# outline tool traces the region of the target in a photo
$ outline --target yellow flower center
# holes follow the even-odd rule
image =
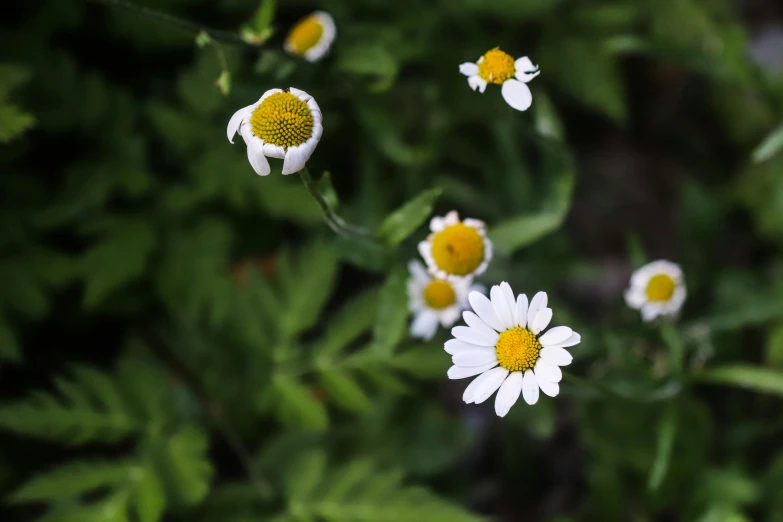
[[[489,83],[500,84],[515,76],[515,66],[514,59],[508,54],[502,51],[497,47],[483,55],[482,60],[478,63],[479,69],[479,76]]]
[[[316,45],[321,38],[324,29],[319,20],[314,16],[309,16],[299,22],[289,33],[287,38],[289,44],[295,52],[301,54],[307,51]]]
[[[673,295],[675,289],[676,283],[669,275],[663,274],[657,274],[650,279],[647,285],[646,292],[647,298],[651,301],[661,302],[668,301]]]
[[[452,286],[446,281],[433,279],[424,290],[424,297],[426,302],[430,308],[437,310],[443,309],[452,305],[456,301],[456,296]]]
[[[250,124],[254,135],[262,139],[265,143],[269,143],[286,148],[304,143],[312,134],[314,121],[308,106],[295,95],[287,92],[280,92],[267,97],[253,112],[250,118]]]
[[[525,371],[533,368],[539,357],[539,352],[542,348],[536,336],[529,330],[519,327],[515,327],[500,334],[496,346],[496,351],[500,366],[510,371]]]
[[[484,240],[477,230],[462,223],[458,223],[447,227],[435,235],[432,241],[432,255],[437,266],[447,273],[462,276],[470,274],[476,270],[484,259]]]

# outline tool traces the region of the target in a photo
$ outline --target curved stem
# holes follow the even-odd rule
[[[160,11],[142,6],[123,0],[88,0],[93,2],[102,4],[108,7],[123,9],[134,13],[140,16],[179,27],[197,34],[203,32],[209,35],[212,39],[238,45],[245,45],[255,47],[259,45],[245,40],[237,33],[209,28],[179,17]]]
[[[330,209],[328,204],[318,190],[306,166],[299,171],[300,177],[311,196],[320,207],[327,225],[336,233],[343,236],[356,237],[363,240],[375,242],[379,240],[369,230],[348,223]]]

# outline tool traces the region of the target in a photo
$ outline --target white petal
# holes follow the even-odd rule
[[[538,379],[538,384],[539,388],[547,395],[551,397],[556,397],[559,392],[559,384],[554,382],[546,381]]]
[[[495,367],[498,363],[492,363],[484,366],[470,367],[452,366],[447,372],[448,379],[460,379],[470,377],[483,373]]]
[[[285,154],[284,162],[282,172],[282,174],[292,174],[300,171],[305,166],[307,159],[308,159],[300,148],[300,146],[293,146],[288,148]]]
[[[560,382],[562,379],[562,372],[559,367],[541,358],[539,358],[535,364],[534,371],[539,381],[545,380],[551,382]]]
[[[264,155],[268,157],[272,157],[282,159],[285,157],[285,150],[281,146],[277,146],[266,142],[263,146],[263,151]]]
[[[544,292],[537,292],[534,296],[530,302],[528,309],[527,318],[527,325],[532,327],[535,320],[536,316],[540,310],[546,308],[547,304],[547,294]]]
[[[446,227],[445,223],[444,218],[439,216],[436,216],[431,219],[430,224],[430,230],[435,233],[442,231]]]
[[[463,394],[463,401],[468,404],[473,403],[473,397],[477,388],[481,385],[482,379],[483,374],[475,378],[466,388]]]
[[[529,405],[533,405],[537,402],[539,395],[539,388],[537,380],[533,371],[528,370],[524,373],[522,390],[524,399]]]
[[[468,82],[471,89],[475,91],[478,87],[479,93],[484,93],[485,89],[486,89],[487,83],[484,79],[477,75],[468,77]]]
[[[510,286],[507,282],[503,282],[500,284],[500,288],[508,304],[508,306],[512,314],[512,323],[511,327],[517,326],[518,322],[518,317],[516,303],[513,292]]]
[[[569,338],[562,342],[552,345],[556,347],[565,348],[573,346],[581,342],[581,337],[579,333],[573,332]]]
[[[413,279],[421,283],[429,283],[430,277],[426,270],[424,266],[420,261],[416,260],[411,260],[408,265],[409,270]]]
[[[478,331],[482,334],[490,338],[497,334],[493,329],[488,326],[474,313],[469,311],[462,312],[463,319],[468,326]]]
[[[515,70],[520,71],[526,72],[530,72],[534,71],[539,68],[533,64],[529,57],[525,56],[520,58],[515,61]]]
[[[522,390],[523,382],[523,376],[522,372],[512,372],[505,380],[498,391],[495,402],[495,409],[496,413],[499,417],[503,417],[509,412],[511,408],[517,401]]]
[[[525,83],[522,82],[515,79],[511,79],[504,82],[501,88],[501,93],[505,101],[513,108],[520,111],[524,111],[528,109],[532,103],[532,93]]]
[[[452,357],[452,361],[454,365],[469,367],[482,366],[491,363],[497,363],[496,351],[491,348],[484,348],[482,349],[459,352]]]
[[[250,116],[256,104],[253,104],[238,110],[232,116],[229,121],[227,128],[227,136],[229,141],[233,144],[233,139],[244,119]]]
[[[496,285],[491,288],[490,293],[492,305],[495,312],[505,331],[514,327],[514,321],[510,306],[504,294],[498,285]]]
[[[274,94],[283,92],[283,90],[278,88],[274,88],[268,90],[261,96],[256,104],[257,105],[258,105],[264,100],[270,96]]]
[[[497,367],[486,372],[486,376],[477,387],[472,398],[475,404],[480,404],[490,397],[502,384],[510,372],[506,369],[501,367]]]
[[[482,347],[477,345],[466,343],[457,339],[451,339],[444,344],[444,349],[448,354],[454,355],[463,351],[469,351],[481,349],[486,347]]]
[[[268,161],[263,153],[263,142],[257,138],[248,136],[246,139],[247,145],[247,152],[249,161],[252,167],[257,174],[263,176],[268,175],[271,171]]]
[[[517,325],[525,329],[527,325],[528,303],[528,297],[524,294],[520,294],[517,298],[516,304],[518,320]]]
[[[469,62],[465,62],[459,66],[459,72],[466,76],[474,76],[478,74],[479,68],[477,64]]]
[[[483,221],[473,218],[467,218],[463,220],[463,224],[472,228],[476,229],[480,234],[480,235],[484,236],[486,229],[486,225]]]
[[[632,288],[627,289],[624,296],[626,303],[630,308],[635,309],[640,309],[644,304],[648,300],[644,289],[634,286],[630,287]]]
[[[644,321],[648,322],[653,320],[661,314],[663,310],[663,308],[660,303],[654,302],[648,302],[643,305],[641,309],[641,314]]]
[[[573,332],[571,328],[563,326],[559,326],[550,329],[538,339],[542,346],[549,346],[556,345],[569,339]]]
[[[572,362],[573,358],[569,352],[563,348],[555,347],[545,347],[540,352],[540,356],[549,363],[559,366],[564,366],[568,365]]]
[[[432,312],[428,310],[424,310],[416,315],[410,327],[410,332],[412,337],[426,340],[430,340],[435,335],[439,323],[436,315]]]
[[[552,318],[553,313],[550,308],[544,308],[539,311],[533,323],[531,331],[536,335],[547,327]]]
[[[301,90],[290,86],[289,91],[290,93],[296,96],[302,101],[306,103],[307,102],[313,97],[304,91]]]
[[[483,332],[470,328],[471,327],[458,326],[451,330],[452,335],[458,339],[471,344],[475,344],[481,346],[493,346],[497,343],[498,337],[497,333],[493,336],[487,335]]]
[[[478,292],[471,292],[468,297],[469,302],[476,314],[489,326],[499,332],[506,330],[497,316],[490,300],[484,295]]]
[[[460,315],[461,308],[457,305],[452,305],[452,306],[435,312],[444,328],[449,328],[459,319]]]
[[[525,72],[517,70],[515,74],[515,78],[520,81],[525,83],[529,82],[533,79],[540,74],[540,71],[529,72]]]
[[[457,211],[453,210],[449,212],[444,217],[444,221],[445,225],[450,226],[459,223],[459,215]]]

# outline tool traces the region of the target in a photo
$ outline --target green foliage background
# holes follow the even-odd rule
[[[207,27],[270,38],[260,45],[231,44],[190,30],[120,6],[81,2],[26,2],[2,21],[0,76],[0,482],[2,520],[52,522],[448,521],[783,521],[783,126],[783,80],[748,60],[749,35],[742,3],[725,0],[326,0],[321,3],[225,0],[138,0],[140,4]],[[583,334],[561,396],[529,407],[520,401],[502,421],[489,404],[464,406],[459,398],[466,383],[446,380],[449,356],[441,350],[447,331],[426,344],[409,340],[404,264],[415,255],[429,215],[454,209],[487,222],[498,253],[481,282],[509,281],[517,292],[549,291],[557,319]],[[349,220],[378,231],[385,244],[369,244],[333,234],[296,176],[255,176],[241,144],[230,146],[224,132],[229,116],[271,87],[301,87],[316,98],[324,113],[324,135],[309,164],[331,206]],[[631,269],[658,257],[682,263],[690,293],[681,318],[675,325],[645,325],[621,300]],[[495,46],[539,64],[543,73],[531,83],[534,106],[523,114],[510,109],[492,85],[483,96],[471,91],[456,67]],[[316,7],[334,14],[339,34],[329,58],[314,65],[280,52],[286,28]]]

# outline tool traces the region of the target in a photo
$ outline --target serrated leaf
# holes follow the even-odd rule
[[[379,293],[379,305],[373,333],[373,342],[370,349],[375,354],[382,356],[390,355],[396,346],[403,338],[407,330],[408,300],[406,283],[407,279],[407,271],[398,269],[390,274]]]
[[[324,305],[330,296],[337,272],[338,264],[334,252],[326,245],[322,243],[316,243],[302,249],[296,257],[296,263],[295,276],[290,276],[284,297],[285,303],[285,311],[280,320],[280,329],[285,335],[292,336],[313,326],[318,318]]]
[[[349,374],[338,369],[328,369],[320,373],[320,382],[328,394],[329,398],[333,400],[336,404],[347,410],[361,413],[367,411],[372,407],[372,403],[363,390]]]
[[[377,314],[378,302],[377,289],[373,288],[359,294],[343,304],[337,312],[328,322],[324,338],[316,344],[314,348],[317,355],[322,356],[335,354],[346,348],[352,341],[371,328]]]
[[[416,230],[429,216],[432,212],[435,203],[442,193],[442,189],[438,187],[424,191],[417,196],[389,215],[380,226],[378,234],[387,244],[393,247],[398,245]]]
[[[340,259],[352,264],[364,270],[380,273],[383,273],[387,271],[392,258],[393,251],[387,247],[377,243],[373,243],[344,236],[336,237],[333,244],[335,253]]]
[[[13,502],[52,501],[57,501],[88,493],[97,489],[115,486],[129,480],[134,466],[130,462],[114,461],[73,461],[36,476],[24,484],[11,495]]]
[[[313,397],[311,390],[289,375],[278,374],[272,378],[272,389],[275,396],[278,417],[285,425],[319,431],[326,429],[328,422],[328,416],[324,405]]]
[[[162,482],[152,468],[143,468],[138,471],[134,491],[131,502],[140,522],[157,522],[162,518],[166,504],[166,500]]]
[[[307,500],[314,492],[324,478],[326,467],[326,455],[323,451],[315,450],[301,455],[292,462],[286,471],[285,478],[285,491],[289,502],[302,502]]]
[[[721,367],[708,369],[693,374],[693,378],[698,381],[729,385],[757,392],[783,396],[783,371],[755,366],[743,365],[730,365]]]
[[[159,459],[156,463],[156,470],[167,484],[167,490],[172,491],[175,502],[186,505],[198,504],[208,493],[213,472],[211,464],[207,454],[209,439],[204,432],[194,427],[186,427],[163,440],[159,450]]]

